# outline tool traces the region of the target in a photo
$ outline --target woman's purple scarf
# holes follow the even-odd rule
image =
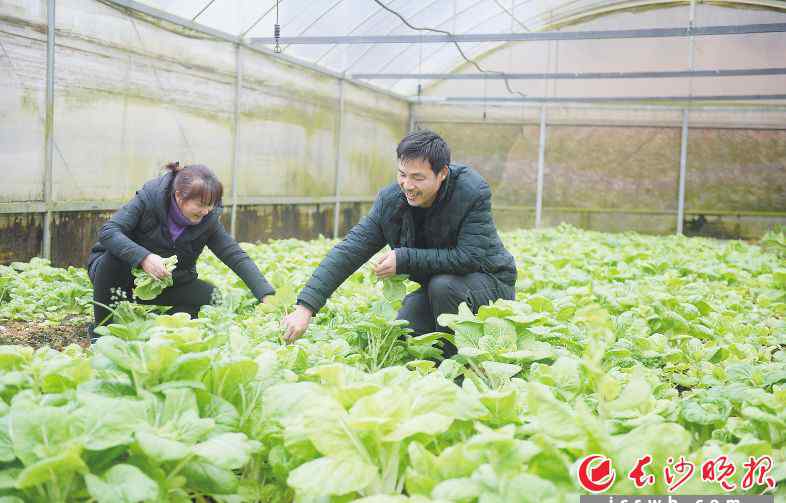
[[[178,205],[175,196],[173,194],[168,212],[168,229],[173,240],[177,240],[178,238],[188,226],[196,225],[187,218],[183,214]]]

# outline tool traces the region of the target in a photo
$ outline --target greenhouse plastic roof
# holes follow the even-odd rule
[[[626,10],[690,5],[690,0],[388,0],[382,0],[387,7],[397,12],[415,26],[434,28],[457,34],[522,33],[543,31],[577,24],[608,14]],[[451,73],[466,62],[452,43],[416,44],[362,44],[280,45],[284,54],[350,77],[360,73]],[[372,0],[278,0],[278,19],[282,37],[366,35],[415,35],[428,32],[414,31],[399,19]],[[231,35],[249,39],[273,36],[277,13],[276,0],[140,0],[146,5]],[[695,0],[699,2],[748,7],[762,7],[786,12],[786,3],[782,0]],[[403,95],[414,95],[420,82],[407,78],[403,80],[373,80],[375,85]],[[467,57],[474,58],[508,42],[462,42],[461,46]],[[640,28],[636,26],[615,26],[614,29]]]

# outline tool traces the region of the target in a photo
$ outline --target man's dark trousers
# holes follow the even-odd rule
[[[450,329],[438,325],[437,319],[440,314],[446,313],[455,314],[461,302],[466,302],[474,314],[480,307],[498,299],[514,300],[515,290],[512,286],[502,283],[489,274],[477,272],[466,275],[438,274],[421,283],[421,288],[405,297],[396,318],[408,320],[414,336],[434,332],[453,333]],[[457,348],[448,341],[444,341],[443,352],[444,357],[448,358],[456,354]]]

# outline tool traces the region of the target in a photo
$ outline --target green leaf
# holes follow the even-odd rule
[[[198,461],[191,461],[184,466],[183,470],[183,474],[186,478],[188,488],[192,490],[211,495],[227,495],[236,493],[238,489],[239,483],[237,476],[230,470],[224,469],[210,463]]]
[[[482,487],[480,483],[470,478],[458,478],[441,482],[432,490],[432,497],[435,498],[462,502],[467,501],[471,501],[480,496],[482,491]]]
[[[383,280],[383,295],[388,302],[399,302],[406,296],[406,285],[405,280],[407,279],[408,275],[395,275]]]
[[[256,377],[258,366],[255,361],[246,357],[238,356],[220,361],[214,364],[212,379],[212,392],[221,397],[231,401],[236,397],[239,387],[249,382]]]
[[[491,361],[482,362],[481,366],[494,383],[501,384],[517,374],[522,370],[522,367],[518,365],[509,364]]]
[[[515,326],[511,321],[495,317],[491,317],[484,320],[483,331],[484,335],[479,339],[478,348],[491,353],[502,353],[516,350],[517,334]]]
[[[85,475],[85,480],[89,494],[99,503],[135,503],[157,498],[159,494],[159,486],[137,467],[125,464],[119,464],[112,467],[100,477],[89,473]]]
[[[287,480],[288,485],[294,488],[299,494],[315,496],[324,495],[343,495],[362,490],[372,484],[378,477],[377,470],[374,466],[355,459],[351,459],[328,456],[307,462],[291,472]]]
[[[191,454],[191,447],[186,443],[163,437],[148,429],[143,429],[136,432],[135,437],[142,451],[153,460],[157,462],[174,461],[180,460]]]
[[[74,437],[73,428],[76,419],[64,408],[56,407],[37,407],[25,408],[15,403],[9,416],[9,429],[14,452],[24,465],[29,466],[44,458],[48,458],[61,453],[64,446],[70,443]]]
[[[133,440],[133,434],[137,426],[131,418],[143,418],[146,411],[146,404],[142,401],[131,399],[114,399],[83,393],[80,398],[84,405],[75,413],[77,426],[81,431],[83,444],[87,449],[96,450],[101,450],[120,445],[130,444]]]
[[[54,456],[43,459],[25,468],[19,475],[17,479],[17,488],[24,489],[36,486],[51,481],[55,481],[63,479],[75,473],[85,473],[89,470],[80,456],[81,448],[76,445],[71,445],[59,454]]]
[[[258,442],[248,440],[245,434],[241,433],[223,433],[211,438],[204,442],[198,444],[193,447],[193,453],[203,458],[207,461],[221,468],[228,469],[235,469],[243,467],[250,460],[250,455],[258,449],[260,445]]]
[[[0,418],[0,462],[5,463],[12,461],[16,458],[16,454],[14,452],[11,437],[9,431],[8,415]]]
[[[160,280],[150,275],[140,268],[136,267],[131,270],[134,277],[134,284],[133,293],[134,297],[143,300],[154,300],[164,289],[173,285],[173,279],[171,275],[177,264],[177,256],[173,255],[163,259],[163,263],[166,270],[169,275]]]
[[[430,412],[428,413],[412,417],[401,423],[390,433],[383,437],[383,441],[396,442],[400,441],[408,437],[421,433],[434,436],[449,430],[454,418],[440,414]]]

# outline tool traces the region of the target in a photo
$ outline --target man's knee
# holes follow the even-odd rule
[[[432,303],[436,302],[441,303],[448,302],[452,303],[459,302],[466,300],[464,297],[465,289],[460,276],[448,274],[440,274],[431,278],[428,285],[428,294]]]

